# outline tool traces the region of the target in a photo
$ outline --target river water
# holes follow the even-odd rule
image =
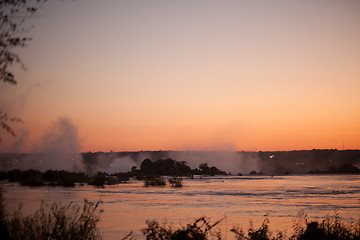
[[[250,219],[255,227],[259,227],[266,216],[270,220],[270,230],[285,230],[291,234],[294,221],[300,221],[300,216],[303,212],[310,218],[323,218],[334,215],[337,211],[343,220],[360,219],[360,175],[300,175],[298,176],[242,176],[183,179],[183,188],[172,188],[168,185],[163,187],[145,187],[142,181],[130,181],[130,183],[98,188],[91,186],[78,186],[74,188],[52,187],[23,187],[16,184],[5,183],[1,184],[5,192],[5,202],[10,210],[22,202],[24,215],[30,214],[39,208],[42,200],[46,203],[59,202],[66,203],[71,201],[80,205],[84,199],[103,202],[101,218],[99,228],[105,240],[120,239],[132,231],[132,236],[137,239],[145,239],[139,229],[146,227],[146,220],[156,219],[161,223],[180,225],[185,225],[202,216],[209,217],[212,222],[224,218],[218,226],[225,239],[233,239],[234,235],[228,231],[234,226],[239,224],[244,230],[248,229]]]

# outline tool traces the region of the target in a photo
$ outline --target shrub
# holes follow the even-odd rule
[[[312,220],[305,219],[306,224],[306,228],[300,227],[297,225],[295,228],[295,232],[291,239],[304,240],[310,240],[314,239],[321,240],[360,240],[360,218],[358,222],[352,221],[346,223],[342,221],[336,212],[335,215],[331,217],[325,219],[320,222]]]
[[[85,200],[83,206],[75,205],[71,203],[65,205],[57,203],[53,203],[49,208],[42,204],[39,210],[37,210],[34,214],[27,217],[21,217],[21,206],[12,214],[7,213],[3,200],[1,189],[0,191],[0,236],[4,239],[15,239],[13,240],[28,239],[78,239],[83,240],[88,239],[92,240],[101,239],[97,226],[99,219],[100,211],[99,206],[101,202],[93,203]]]
[[[0,171],[0,181],[7,179],[7,172],[3,171]]]
[[[13,169],[15,170],[12,170],[7,173],[7,177],[10,182],[19,182],[21,180],[21,176],[22,172],[18,169]]]
[[[130,177],[130,173],[124,173],[118,172],[120,173],[115,173],[114,176],[116,176],[119,182],[120,183],[124,183],[129,181]]]
[[[242,228],[236,227],[232,228],[231,230],[235,235],[236,240],[280,240],[284,239],[295,240],[360,240],[360,221],[356,222],[352,221],[345,223],[340,219],[336,212],[335,216],[326,218],[320,222],[312,220],[305,218],[306,225],[304,229],[298,222],[294,226],[294,232],[291,237],[287,237],[282,231],[278,231],[276,235],[272,237],[272,234],[269,230],[269,220],[266,218],[258,229],[253,228],[252,223],[246,235]]]
[[[93,185],[97,187],[101,187],[104,188],[104,184],[106,183],[108,178],[108,174],[104,172],[98,172],[92,179],[92,181],[88,184]]]
[[[161,177],[160,178],[150,177],[146,177],[148,178],[144,179],[144,184],[146,187],[151,186],[165,186],[166,184],[165,180]]]
[[[181,240],[185,239],[190,240],[204,240],[208,239],[208,235],[217,237],[217,239],[221,239],[220,232],[213,232],[211,231],[216,225],[222,221],[222,219],[212,224],[204,217],[202,217],[194,221],[195,222],[191,224],[187,224],[186,227],[181,227],[175,230],[170,227],[172,226],[165,226],[167,225],[161,226],[156,220],[147,221],[147,228],[141,230],[144,235],[145,235],[147,240]]]
[[[81,183],[89,181],[89,177],[84,174],[85,173],[78,173],[70,172],[62,170],[61,171],[55,170],[47,170],[43,175],[44,181],[46,181],[52,186],[58,186],[71,187],[75,187],[75,182],[81,182]]]
[[[180,177],[171,177],[173,178],[169,178],[168,180],[172,187],[176,187],[176,188],[184,186],[182,184],[182,178]]]
[[[34,170],[29,170],[22,172],[20,181],[21,185],[26,186],[43,186],[44,184],[42,174],[40,171]]]
[[[275,237],[272,237],[272,234],[269,229],[269,222],[268,218],[265,218],[262,224],[258,229],[254,228],[252,222],[250,222],[250,227],[246,236],[245,232],[239,227],[234,227],[229,231],[231,231],[235,234],[235,238],[238,240],[276,240],[285,239],[283,232],[279,231]]]

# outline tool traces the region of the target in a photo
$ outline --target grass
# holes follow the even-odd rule
[[[140,231],[145,235],[147,240],[182,240],[184,239],[203,240],[210,239],[207,237],[212,236],[218,238],[216,239],[221,239],[221,235],[220,232],[212,231],[217,224],[221,222],[221,219],[213,224],[211,224],[207,218],[203,217],[197,219],[192,223],[174,230],[171,226],[163,225],[162,227],[158,222],[154,220],[146,222],[148,226]]]
[[[67,239],[71,240],[74,239],[83,240],[87,239],[92,240],[102,239],[96,224],[100,221],[99,217],[102,210],[99,207],[102,202],[93,203],[85,200],[84,204],[81,206],[70,203],[65,205],[57,203],[53,203],[50,207],[44,204],[32,215],[24,217],[21,213],[21,206],[13,213],[7,212],[4,202],[2,190],[0,190],[0,233],[1,239],[25,240],[38,239]]]
[[[294,234],[291,239],[306,240],[312,239],[325,240],[360,240],[360,219],[357,221],[352,220],[348,222],[342,221],[337,212],[335,215],[320,221],[310,220],[305,217],[306,227],[301,227],[297,225],[294,226]]]
[[[293,233],[288,237],[284,231],[278,231],[274,234],[270,231],[268,218],[265,218],[260,227],[256,228],[251,224],[247,231],[245,231],[239,226],[235,226],[229,230],[233,233],[236,240],[320,240],[360,240],[360,221],[353,221],[345,222],[341,220],[337,213],[333,216],[320,221],[311,220],[305,217],[305,226],[300,226],[299,222],[294,225]],[[163,240],[167,239],[172,240],[177,240],[184,239],[193,240],[222,239],[221,232],[214,230],[214,227],[222,221],[222,219],[211,224],[207,218],[203,217],[195,220],[194,222],[183,227],[174,228],[173,226],[161,225],[156,220],[147,221],[147,227],[141,230],[147,240]]]
[[[282,239],[286,239],[285,235],[282,231],[278,231],[276,235],[277,236],[272,236],[272,232],[269,229],[269,222],[268,218],[265,218],[262,224],[259,228],[254,228],[254,227],[251,221],[250,223],[250,227],[247,232],[246,234],[241,227],[237,226],[233,227],[230,231],[234,233],[235,235],[235,239],[240,240],[266,240],[275,239],[279,240]]]

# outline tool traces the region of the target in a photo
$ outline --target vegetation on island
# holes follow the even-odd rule
[[[189,177],[195,175],[208,175],[212,176],[219,175],[226,175],[226,173],[218,169],[214,166],[209,167],[207,163],[200,164],[198,168],[192,169],[188,166],[186,162],[184,161],[179,162],[170,158],[166,159],[161,159],[153,161],[148,158],[143,160],[140,166],[140,169],[134,168],[132,169],[131,174],[136,177],[140,179],[144,177],[151,176],[187,176]]]
[[[226,172],[220,170],[214,166],[209,167],[207,163],[203,163],[198,166],[198,168],[193,169],[184,161],[179,162],[170,158],[153,161],[147,158],[142,161],[139,168],[133,166],[130,172],[121,172],[110,174],[103,172],[98,172],[92,175],[81,172],[71,172],[63,170],[48,170],[45,172],[41,172],[37,170],[31,170],[22,171],[18,169],[14,169],[9,171],[0,171],[0,180],[8,179],[11,182],[18,182],[22,185],[27,186],[42,186],[46,185],[51,186],[75,187],[75,183],[92,185],[96,187],[103,187],[106,185],[111,185],[123,183],[127,183],[131,178],[144,181],[144,186],[162,186],[167,185],[164,176],[168,177],[168,183],[173,187],[182,187],[182,178],[185,177],[191,178],[195,175],[205,176],[226,175]],[[326,171],[312,170],[307,173],[311,174],[360,174],[360,169],[350,164],[344,164],[336,168],[332,166]],[[249,175],[259,175],[264,174],[261,172],[251,171]]]
[[[171,176],[168,180],[171,186],[177,188],[182,186],[182,177],[193,177],[193,175],[226,175],[226,173],[216,168],[215,166],[209,167],[207,163],[200,164],[198,168],[192,169],[188,166],[186,162],[184,161],[179,162],[170,158],[166,159],[160,159],[156,161],[152,161],[148,157],[141,162],[140,169],[134,166],[129,174],[139,180],[143,180],[146,187],[151,186],[165,186],[166,182],[163,176]]]
[[[152,161],[148,159],[143,160],[139,169],[135,166],[128,172],[120,172],[112,174],[109,174],[105,172],[98,172],[93,175],[88,175],[83,172],[70,172],[63,170],[48,170],[45,172],[41,172],[37,170],[31,170],[22,171],[18,169],[14,169],[7,172],[3,171],[0,171],[0,180],[8,179],[11,182],[18,182],[24,186],[42,186],[46,185],[51,186],[55,186],[74,187],[76,183],[92,185],[96,187],[101,187],[128,182],[130,178],[144,181],[145,186],[163,186],[167,184],[163,176],[169,176],[169,184],[173,187],[182,187],[182,176],[191,177],[194,175],[225,175],[226,173],[216,168],[215,166],[209,167],[207,163],[203,163],[199,165],[199,168],[191,169],[185,161],[179,162],[169,158],[164,160],[160,159],[156,161]]]
[[[3,171],[0,172],[0,180],[8,179],[9,182],[18,182],[24,186],[45,186],[43,185],[53,186],[74,187],[75,183],[92,185],[98,187],[102,187],[105,185],[112,185],[121,183],[129,181],[129,174],[124,173],[108,174],[104,172],[99,172],[92,176],[87,175],[83,172],[70,172],[63,170],[48,170],[44,173],[37,170],[31,170],[22,171],[18,169],[14,169],[7,172]]]
[[[168,180],[171,186],[176,188],[184,186],[182,184],[182,178],[180,177],[171,177],[173,178],[169,178]]]
[[[162,177],[156,177],[150,176],[152,177],[146,177],[144,180],[144,184],[146,187],[151,186],[165,186],[166,184],[166,182],[164,178]]]
[[[152,161],[149,159],[144,159],[141,164],[139,169],[135,166],[128,172],[120,172],[112,174],[109,174],[105,172],[98,172],[93,175],[89,175],[82,172],[71,172],[63,170],[48,170],[45,172],[41,172],[37,170],[31,170],[22,171],[18,169],[14,169],[9,171],[0,171],[0,180],[8,179],[9,182],[18,182],[24,186],[53,186],[74,187],[76,183],[92,185],[96,187],[103,187],[106,185],[112,185],[124,183],[127,183],[131,178],[144,181],[144,186],[166,186],[166,180],[164,176],[168,176],[168,182],[171,187],[182,187],[182,178],[185,177],[191,178],[195,175],[206,175],[210,176],[219,175],[226,175],[226,173],[218,169],[214,166],[209,167],[207,163],[200,164],[198,168],[192,169],[188,166],[186,162],[179,162],[169,158],[164,160],[160,159],[156,161]],[[350,164],[345,164],[337,168],[331,167],[326,171],[314,170],[316,171],[309,171],[309,174],[360,174],[360,169]],[[262,172],[251,171],[249,175],[261,175]]]

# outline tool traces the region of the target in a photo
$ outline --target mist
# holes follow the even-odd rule
[[[206,163],[210,166],[214,166],[223,171],[233,174],[248,174],[252,171],[260,171],[259,160],[255,154],[251,155],[243,154],[241,152],[229,151],[179,151],[173,152],[169,152],[169,157],[178,161],[186,161],[191,168],[196,168],[202,163]]]
[[[105,172],[111,174],[121,172],[129,172],[133,166],[139,166],[139,161],[128,155],[119,157],[118,154],[112,152],[108,153],[104,153],[100,152],[102,153],[97,153],[91,154],[92,158],[87,158],[85,165],[84,163],[85,168],[85,172],[90,175],[94,175],[98,172]]]
[[[334,150],[311,150],[280,152],[249,152],[227,151],[147,151],[133,152],[87,153],[83,154],[84,160],[87,166],[85,170],[89,173],[95,173],[98,171],[104,171],[110,173],[131,171],[132,166],[140,167],[141,163],[146,157],[153,161],[170,158],[179,162],[184,161],[193,169],[198,167],[202,163],[207,163],[210,167],[215,165],[219,170],[236,175],[240,174],[248,175],[253,171],[264,174],[269,175],[298,174],[305,174],[312,170],[320,170],[325,171],[333,167],[337,168],[344,164],[352,164],[357,165],[360,161],[360,152],[349,150],[345,151]]]
[[[31,154],[21,155],[21,159],[13,159],[7,160],[7,165],[2,164],[2,168],[7,169],[15,169],[26,170],[31,169],[45,171],[50,169],[55,170],[63,170],[81,172],[79,171],[84,171],[83,161],[80,152],[80,139],[78,133],[78,129],[71,119],[64,117],[56,120],[52,124],[44,133],[41,139],[40,144],[33,146]],[[29,131],[23,130],[13,144],[12,149],[14,152],[18,152],[29,139]]]
[[[43,161],[40,167],[44,170],[50,169],[59,170],[82,171],[83,169],[82,159],[80,153],[80,139],[78,134],[78,130],[74,123],[68,118],[60,118],[54,122],[51,128],[43,135],[42,142],[42,146],[40,146],[40,150],[44,155]]]
[[[111,174],[119,172],[129,172],[134,166],[139,168],[143,160],[148,158],[153,161],[170,158],[180,162],[184,161],[193,169],[199,167],[200,164],[207,163],[210,167],[214,166],[220,170],[233,175],[247,175],[254,171],[265,174],[304,174],[314,170],[326,171],[331,168],[336,168],[346,164],[359,165],[360,160],[360,151],[347,150],[339,151],[335,149],[323,150],[314,150],[266,152],[211,151],[150,151],[128,152],[112,152],[80,153],[81,143],[77,127],[71,119],[67,118],[59,118],[45,131],[39,144],[33,147],[31,154],[1,154],[0,167],[3,170],[17,169],[24,170],[33,169],[43,171],[51,169],[56,170],[63,170],[79,172],[84,172],[92,176],[98,172],[105,172]],[[12,147],[13,152],[18,152],[22,149],[24,145],[29,143],[29,132],[23,129],[19,134]]]
[[[179,162],[184,161],[193,169],[199,167],[199,164],[206,163],[210,166],[214,166],[223,171],[236,175],[240,173],[243,174],[248,174],[252,171],[261,172],[261,167],[260,160],[255,152],[251,154],[231,151],[147,151],[145,152],[142,151],[138,152],[124,152],[114,153],[116,152],[104,153],[100,152],[96,153],[83,153],[84,162],[86,162],[86,172],[89,174],[94,174],[98,171],[110,173],[121,172],[129,172],[133,166],[140,167],[142,161],[147,158],[151,159],[153,161],[170,158]]]

